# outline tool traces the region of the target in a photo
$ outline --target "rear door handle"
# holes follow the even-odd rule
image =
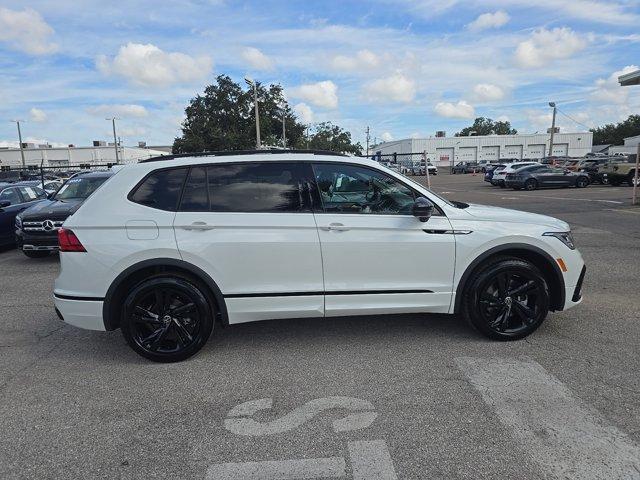
[[[197,230],[201,231],[210,230],[216,227],[209,225],[205,222],[203,222],[197,221],[199,222],[194,222],[189,225],[180,227],[185,230]]]
[[[329,231],[347,231],[350,229],[341,223],[330,223],[325,229]]]

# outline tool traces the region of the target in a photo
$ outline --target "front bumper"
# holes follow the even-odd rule
[[[23,250],[57,251],[59,247],[58,242],[57,231],[53,231],[52,233],[42,234],[34,234],[25,232],[19,229],[17,229],[15,233],[17,247]]]
[[[103,301],[96,299],[84,299],[77,297],[70,297],[54,293],[53,298],[56,312],[63,321],[71,325],[84,329],[100,331],[106,331],[105,325],[103,319]]]

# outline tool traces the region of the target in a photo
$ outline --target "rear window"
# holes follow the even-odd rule
[[[176,211],[182,189],[188,170],[187,168],[178,168],[174,169],[157,171],[146,177],[130,196],[130,200],[143,205],[162,210],[172,211]]]

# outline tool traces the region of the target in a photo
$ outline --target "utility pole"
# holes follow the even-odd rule
[[[370,128],[371,127],[367,126],[366,131],[366,151],[365,155],[368,159],[369,155],[369,151],[370,133]]]
[[[552,123],[552,125],[550,131],[550,141],[549,152],[548,156],[550,157],[553,156],[554,136],[555,132],[556,112],[557,110],[555,102],[549,102],[549,106],[553,108]]]
[[[22,140],[20,122],[24,120],[15,119],[17,120],[11,120],[17,124],[17,127],[19,139],[19,144],[21,156],[22,165],[23,169],[26,169],[26,163],[24,153],[23,144]]]
[[[283,105],[282,107],[282,136],[283,148],[286,149],[286,126],[285,128],[286,122],[286,111]]]
[[[249,77],[245,77],[245,81],[248,85],[252,87],[253,91],[255,112],[256,124],[256,147],[259,151],[261,148],[260,130],[259,117],[259,112],[257,92],[257,87],[256,83],[253,79]]]
[[[113,136],[114,140],[115,158],[116,164],[119,164],[119,156],[118,145],[118,141],[116,133],[116,125],[115,120],[116,122],[117,117],[113,117],[109,118],[106,118],[106,120],[110,120],[112,122]]]

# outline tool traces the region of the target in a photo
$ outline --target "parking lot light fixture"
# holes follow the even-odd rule
[[[116,131],[116,126],[115,121],[119,118],[115,117],[110,117],[105,119],[112,122],[113,136],[114,140],[115,158],[116,164],[120,164],[119,163],[118,140],[117,138]]]
[[[260,128],[259,117],[259,111],[257,91],[257,85],[255,81],[250,77],[246,76],[244,81],[251,87],[252,87],[254,99],[254,103],[256,122],[256,147],[259,151],[261,148]]]
[[[25,121],[18,119],[16,119],[11,121],[17,124],[18,135],[19,139],[19,145],[21,156],[22,165],[23,169],[26,169],[26,165],[23,146],[21,132],[20,122],[24,122]]]
[[[553,156],[554,136],[555,132],[556,114],[557,110],[556,103],[554,102],[549,102],[549,106],[553,108],[552,121],[552,123],[550,131],[550,135],[549,156]]]

